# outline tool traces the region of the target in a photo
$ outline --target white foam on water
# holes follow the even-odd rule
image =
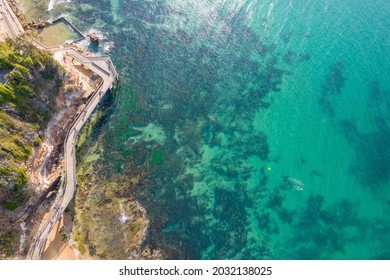
[[[119,219],[122,224],[125,224],[129,219],[130,218],[126,215],[122,202],[119,203],[120,209],[121,215],[120,213]],[[127,237],[126,228],[127,227],[123,226],[123,235],[125,242],[127,239]]]
[[[274,8],[274,3],[271,3],[268,11],[267,18],[269,18],[272,13],[272,12]]]
[[[48,12],[52,11],[55,5],[63,3],[71,3],[71,0],[50,0],[49,4],[48,5],[47,11],[50,11]]]
[[[129,220],[129,218],[126,214],[123,207],[122,202],[120,202],[120,211],[121,213],[119,219],[122,224],[126,223],[127,220]]]
[[[114,42],[106,42],[104,45],[103,49],[105,53],[109,53],[112,49],[113,47],[114,49]]]
[[[147,221],[147,225],[144,229],[142,237],[143,241],[146,237],[148,232],[149,222],[148,218],[147,217],[147,212],[145,208],[141,206],[141,205],[137,200],[136,203],[139,208],[143,214],[143,219]]]
[[[46,10],[51,11],[53,9],[55,2],[55,0],[50,0],[49,4],[48,5],[48,9]]]

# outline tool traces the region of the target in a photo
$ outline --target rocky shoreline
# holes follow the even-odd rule
[[[14,0],[6,0],[14,13],[25,30],[41,28],[48,27],[46,26],[50,25],[50,22],[41,20],[28,22],[24,16],[23,17],[23,13],[20,7],[18,2]]]
[[[76,251],[77,258],[84,259],[163,259],[162,253],[157,250],[153,251],[148,248],[140,247],[146,235],[149,222],[146,212],[133,197],[117,197],[116,191],[121,184],[124,194],[128,185],[127,179],[124,175],[107,182],[101,182],[95,167],[84,171],[83,159],[85,155],[81,155],[81,160],[78,169],[78,179],[79,185],[74,204],[70,206],[61,233],[67,241]],[[66,78],[64,84],[63,91],[56,100],[56,106],[59,110],[49,123],[45,131],[40,133],[43,140],[39,147],[35,148],[29,162],[29,176],[34,195],[30,202],[36,209],[23,220],[24,228],[21,234],[21,244],[17,258],[22,258],[30,244],[32,238],[36,233],[41,220],[49,209],[55,198],[56,190],[48,190],[63,172],[62,160],[63,143],[66,129],[72,121],[74,116],[85,101],[86,92],[93,90],[94,86],[87,86],[90,82],[83,69],[64,57],[54,57],[66,70]],[[40,20],[29,22],[25,20],[17,2],[12,0],[9,3],[25,30],[43,28],[51,23]],[[118,227],[121,241],[111,239],[112,226]],[[50,254],[44,254],[45,258],[54,259],[58,258],[60,253],[52,250]],[[91,55],[76,44],[71,44],[70,46],[86,56]],[[99,43],[99,37],[95,32],[88,35],[92,43]],[[90,121],[83,130],[92,130],[95,121]],[[97,195],[102,198],[97,201],[93,198]],[[112,215],[116,217],[112,220]],[[114,252],[111,247],[115,247]]]
[[[158,250],[152,250],[148,247],[142,245],[146,237],[150,222],[145,209],[141,206],[129,192],[134,182],[133,179],[129,180],[128,174],[119,174],[108,177],[107,176],[101,156],[104,152],[102,145],[98,144],[101,140],[99,133],[88,136],[86,141],[78,151],[79,159],[77,174],[78,188],[74,205],[74,222],[71,237],[74,247],[80,252],[79,259],[164,259],[163,253]],[[104,120],[105,108],[100,111],[83,129],[82,134],[91,131],[91,127],[97,127],[97,131]]]
[[[14,13],[23,27],[23,28],[27,29],[25,28],[29,25],[22,12],[17,1],[13,0],[6,0]]]

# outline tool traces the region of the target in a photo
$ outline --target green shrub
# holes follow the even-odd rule
[[[19,64],[15,63],[14,65],[15,69],[16,69],[20,72],[24,74],[27,74],[29,71],[27,68]]]
[[[15,233],[10,229],[9,229],[2,232],[0,232],[0,259],[7,259],[12,257],[14,248],[16,241]]]
[[[87,251],[85,245],[83,244],[79,244],[78,249],[82,256],[83,255],[87,252],[85,251]]]
[[[0,170],[0,175],[3,176],[10,176],[11,172],[10,168],[8,167],[1,167]]]
[[[72,93],[74,90],[74,86],[70,85],[68,87],[67,85],[65,92],[68,93]]]
[[[27,185],[28,179],[28,175],[27,177],[26,173],[24,169],[18,169],[17,172],[17,177],[15,187],[19,189],[23,188]]]
[[[12,211],[13,211],[19,207],[20,206],[19,203],[18,203],[15,201],[6,201],[8,202],[3,202],[2,206],[6,209]]]
[[[42,141],[43,140],[39,137],[37,137],[33,140],[33,144],[35,148],[36,147],[40,146],[40,145]]]
[[[22,72],[16,68],[4,76],[10,80],[8,81],[12,84],[25,83],[27,79],[27,78],[26,74]]]
[[[15,99],[15,95],[13,91],[8,85],[3,85],[5,84],[0,83],[0,96],[4,98],[5,101],[10,101],[14,99]],[[0,100],[1,102],[1,98]]]

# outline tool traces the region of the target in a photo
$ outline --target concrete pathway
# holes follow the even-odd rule
[[[7,2],[8,1],[2,0],[0,0],[0,24],[4,27],[6,32],[10,38],[14,38],[19,35],[25,32],[24,31],[24,30],[18,19]]]
[[[74,121],[69,127],[65,140],[64,151],[65,186],[62,192],[58,194],[55,202],[50,211],[47,219],[42,222],[38,232],[33,241],[28,254],[27,259],[39,259],[45,246],[46,240],[54,226],[61,217],[63,212],[73,198],[77,186],[76,175],[76,150],[75,146],[78,134],[85,123],[110,87],[116,82],[118,75],[109,57],[86,57],[82,55],[74,49],[67,48],[62,50],[56,50],[56,52],[62,52],[63,55],[67,55],[72,57],[101,77],[102,81],[100,85],[90,97],[83,110],[76,115]]]
[[[74,120],[67,130],[64,146],[64,186],[57,195],[55,201],[46,217],[42,222],[37,233],[33,239],[26,259],[40,259],[50,233],[61,218],[64,211],[73,198],[77,186],[76,175],[76,151],[75,146],[79,132],[99,103],[105,94],[117,80],[118,74],[109,56],[90,57],[84,56],[72,47],[68,48],[57,47],[51,48],[47,48],[39,42],[33,39],[35,45],[54,54],[60,53],[64,56],[70,56],[102,78],[102,81],[98,87],[90,96],[84,108],[74,116]],[[9,38],[14,38],[23,33],[24,30],[16,16],[9,5],[5,0],[0,0],[0,23],[4,28]]]

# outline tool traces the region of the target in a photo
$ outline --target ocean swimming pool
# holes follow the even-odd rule
[[[84,35],[73,27],[66,19],[60,18],[47,27],[37,30],[38,35],[42,38],[42,43],[48,47],[50,47],[62,45],[66,42],[73,42],[84,38]]]

